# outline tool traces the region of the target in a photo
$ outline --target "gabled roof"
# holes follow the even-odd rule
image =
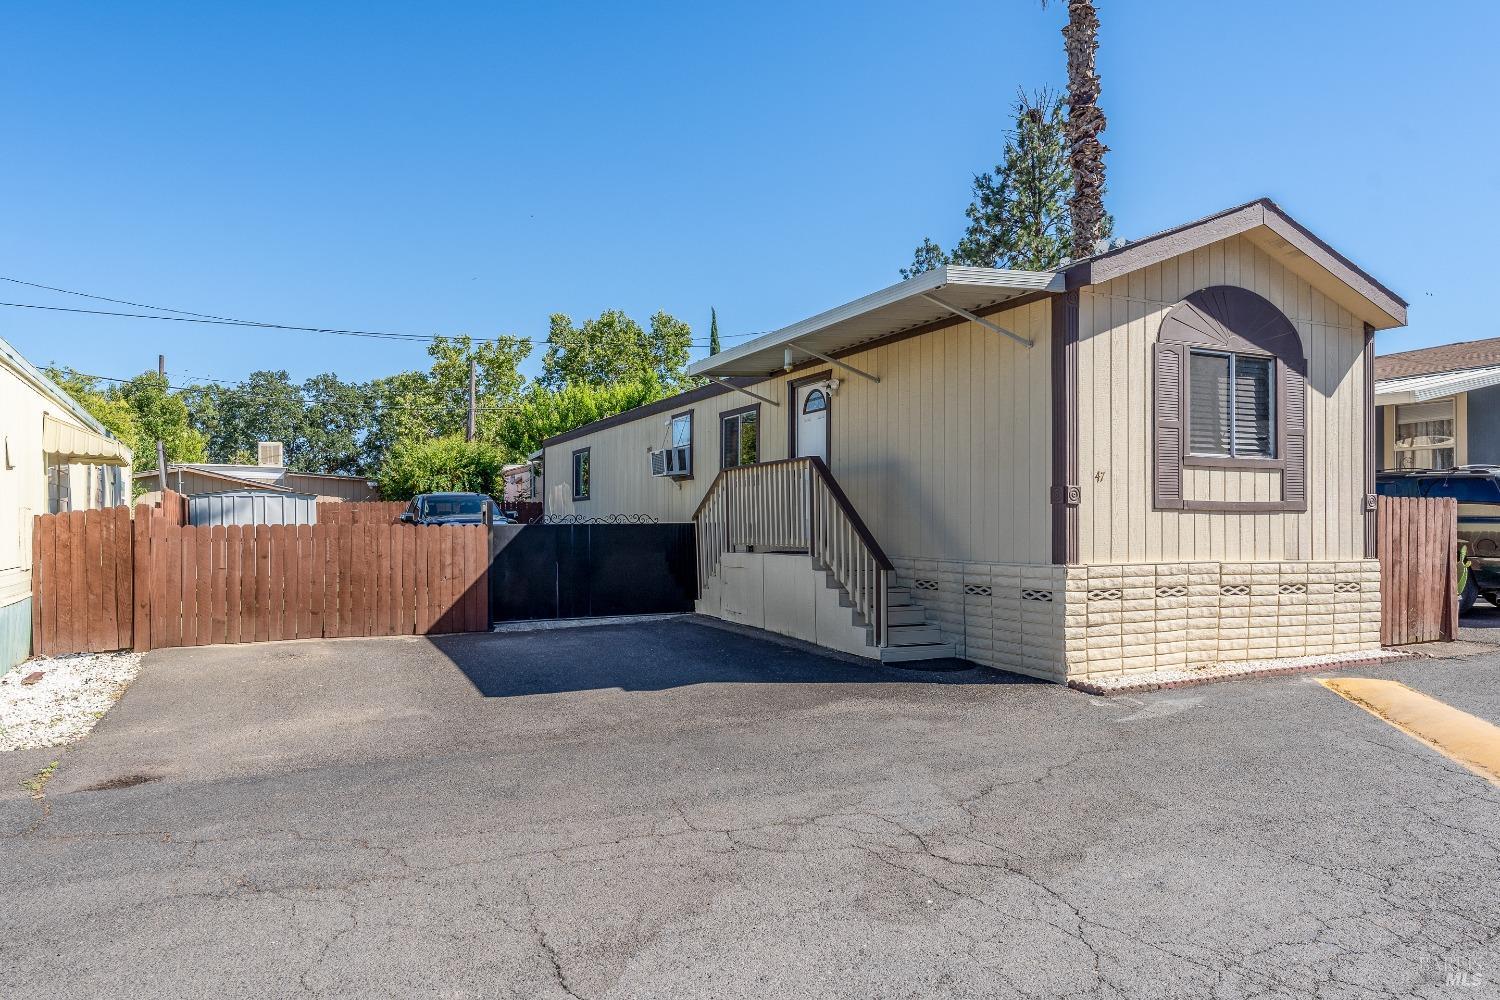
[[[1500,366],[1500,337],[1449,344],[1378,356],[1376,360],[1376,378],[1381,380],[1459,371],[1490,366]]]
[[[1234,236],[1243,235],[1288,268],[1321,288],[1339,304],[1378,330],[1405,326],[1408,303],[1292,218],[1269,198],[1262,198],[1069,264],[1065,272],[1068,289],[1104,282]],[[1326,281],[1328,277],[1335,279],[1330,288]]]

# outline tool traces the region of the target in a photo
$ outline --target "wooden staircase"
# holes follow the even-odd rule
[[[838,648],[858,647],[862,632],[862,654],[886,662],[910,662],[955,656],[955,647],[927,618],[925,608],[914,602],[908,589],[894,585],[894,568],[821,459],[809,457],[724,469],[710,486],[693,517],[697,539],[700,601],[720,584],[721,563],[729,553],[804,554],[811,557],[811,572],[822,574],[824,586],[838,591],[838,607],[849,609],[850,621],[836,625],[837,631],[858,630],[850,637],[837,639]],[[830,604],[826,609],[836,618],[842,613]]]
[[[875,628],[864,621],[833,574],[823,570],[825,586],[840,591],[840,604],[851,609],[853,623],[865,630],[866,642],[882,662],[898,663],[955,657],[957,648],[936,627],[928,623],[926,609],[912,600],[909,589],[886,584],[885,622],[886,640],[884,645],[879,644]]]

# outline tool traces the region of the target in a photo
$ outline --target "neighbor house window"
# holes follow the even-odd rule
[[[1274,369],[1272,358],[1233,353],[1191,350],[1189,369],[1189,455],[1240,458],[1275,458],[1274,423]]]
[[[572,453],[573,469],[573,500],[578,501],[588,500],[590,495],[590,448],[578,449]]]
[[[1444,469],[1453,467],[1456,461],[1455,440],[1455,406],[1452,398],[1434,401],[1396,406],[1396,433],[1394,443],[1395,468],[1400,469]]]
[[[758,426],[759,404],[727,413],[721,417],[722,446],[721,451],[723,469],[753,464],[759,462],[759,441]]]

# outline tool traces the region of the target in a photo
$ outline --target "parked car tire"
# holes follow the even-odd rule
[[[1489,603],[1497,608],[1500,608],[1500,592],[1490,591],[1485,592],[1481,592],[1481,596]]]
[[[1460,596],[1459,609],[1461,614],[1469,612],[1478,599],[1479,595],[1477,584],[1471,576],[1468,580]]]

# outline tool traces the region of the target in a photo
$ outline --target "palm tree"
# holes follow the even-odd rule
[[[1067,0],[1068,20],[1062,31],[1067,59],[1068,85],[1068,114],[1064,129],[1068,141],[1073,190],[1069,203],[1074,259],[1094,254],[1100,240],[1108,235],[1103,199],[1105,187],[1105,169],[1103,158],[1108,149],[1099,139],[1108,122],[1098,104],[1100,83],[1095,64],[1098,45],[1099,20],[1092,0]]]

